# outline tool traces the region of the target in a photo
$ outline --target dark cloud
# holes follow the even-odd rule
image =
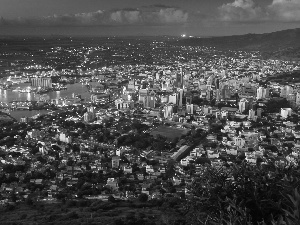
[[[112,10],[108,11],[100,10],[93,12],[73,14],[57,15],[39,18],[20,18],[12,20],[6,20],[2,18],[0,21],[0,25],[5,26],[95,26],[104,25],[108,26],[121,25],[166,25],[183,24],[187,22],[189,16],[187,12],[179,8],[174,7],[170,7],[163,5],[155,5],[134,9],[132,8]]]

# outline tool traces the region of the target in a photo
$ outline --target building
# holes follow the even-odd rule
[[[72,137],[64,133],[60,133],[59,138],[60,141],[66,143],[71,143],[72,141]]]
[[[33,121],[33,119],[29,117],[22,117],[21,119],[20,117],[20,122],[23,123],[30,123],[28,122]]]
[[[38,87],[46,87],[51,88],[52,86],[52,82],[51,78],[31,78],[31,86]]]
[[[287,100],[290,104],[292,108],[296,106],[296,94],[289,94],[289,96],[288,94],[286,98]]]
[[[144,104],[144,103],[146,100],[148,93],[148,89],[140,89],[139,92],[139,99],[138,97],[139,103]]]
[[[293,94],[293,87],[289,86],[290,85],[285,85],[285,86],[281,88],[280,98],[281,97],[286,98],[288,95]]]
[[[262,108],[257,108],[257,117],[260,118],[261,118],[263,110]]]
[[[118,180],[115,178],[109,178],[108,177],[106,186],[113,190],[118,190]]]
[[[252,109],[250,109],[249,112],[248,119],[250,120],[254,120],[255,115],[255,111]]]
[[[175,105],[177,104],[178,96],[176,93],[174,93],[170,95],[169,94],[169,98],[168,103],[171,103]]]
[[[132,101],[126,101],[123,99],[117,99],[116,101],[115,99],[115,104],[117,109],[132,109],[134,106],[134,102]]]
[[[96,118],[95,113],[91,112],[86,112],[86,114],[85,112],[83,116],[84,118],[84,122],[90,122],[94,120]]]
[[[255,97],[257,93],[256,87],[251,85],[252,84],[247,84],[243,86],[242,89],[242,94],[248,96],[253,96]]]
[[[152,90],[149,94],[148,92],[145,98],[144,97],[144,101],[143,103],[145,108],[155,108],[156,101],[155,97],[156,99],[156,93]]]
[[[112,168],[118,168],[119,167],[120,157],[116,155],[112,157]]]
[[[183,79],[184,75],[183,68],[180,68],[180,73],[177,73],[176,76],[176,86],[181,88],[183,85]]]
[[[212,113],[212,107],[210,106],[203,106],[203,113],[206,115],[211,115]]]
[[[292,112],[292,109],[290,108],[281,108],[281,117],[286,118],[290,116],[291,116]]]
[[[173,160],[180,161],[189,150],[189,147],[191,146],[185,145],[181,147],[178,151],[174,153],[171,157]]]
[[[235,141],[235,146],[237,146],[239,148],[243,148],[245,145],[245,139],[244,138],[236,137],[235,136],[234,143]]]
[[[224,99],[230,99],[231,95],[231,93],[228,85],[224,85],[223,87],[222,85],[221,94],[221,98]]]
[[[91,101],[94,103],[104,103],[110,101],[110,94],[102,93],[98,93],[96,94],[92,94],[91,97]]]
[[[132,91],[136,90],[135,89],[135,80],[133,79],[134,80],[130,80],[127,87],[127,90]]]
[[[240,100],[239,105],[239,111],[242,113],[248,109],[249,104],[247,103],[249,103],[247,99],[244,98]]]
[[[269,88],[259,87],[257,90],[257,94],[256,98],[258,99],[262,99],[269,98]]]
[[[40,130],[35,129],[31,129],[33,130],[27,132],[27,136],[28,138],[37,139],[41,137],[41,133]]]
[[[186,113],[189,114],[194,114],[194,108],[193,104],[187,104],[186,107]]]
[[[185,96],[186,100],[186,104],[192,104],[192,102],[193,96],[191,92],[186,92]]]
[[[296,105],[299,106],[300,104],[300,93],[298,92],[297,91],[296,98]]]
[[[62,101],[62,105],[67,106],[74,105],[75,104],[79,104],[81,101],[81,99],[77,98],[66,98],[68,99],[63,99]],[[59,103],[59,100],[58,101]]]
[[[172,118],[173,114],[173,105],[165,105],[164,108],[164,112],[163,110],[164,116],[164,118],[169,119],[167,118]]]
[[[179,99],[178,106],[181,107],[182,107],[183,97],[183,91],[181,88],[179,91]]]

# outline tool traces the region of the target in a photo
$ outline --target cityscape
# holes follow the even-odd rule
[[[260,34],[247,34],[231,36],[203,37],[186,33],[154,35],[62,35],[50,34],[17,35],[5,34],[0,36],[0,224],[50,224],[165,225],[231,224],[292,225],[300,224],[300,113],[300,41],[300,28]],[[123,9],[121,17],[127,22],[111,29],[121,30],[128,26],[154,26],[145,22],[146,18],[155,19],[151,12],[175,12],[177,23],[187,23],[191,15],[174,6],[171,11],[167,6],[155,5],[155,11],[150,7],[138,9],[140,22],[125,14],[135,10]],[[271,8],[281,3],[276,1],[260,12],[251,0],[236,1],[219,6],[227,23],[232,20],[223,14],[231,7],[258,10],[254,16],[266,23],[274,20]],[[25,24],[35,25],[56,26],[54,18],[61,20],[61,16],[44,17],[44,21],[28,20]],[[116,26],[106,20],[107,12],[98,11],[102,21],[86,20],[94,26]],[[7,29],[20,27],[21,21],[1,18],[0,25]],[[82,22],[83,14],[74,14],[64,26],[77,27],[72,23]],[[162,26],[161,21],[157,19],[155,26]],[[299,4],[292,0],[295,7]]]

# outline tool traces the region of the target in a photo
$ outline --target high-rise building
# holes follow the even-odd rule
[[[147,98],[148,93],[148,89],[140,89],[139,92],[139,99],[138,97],[139,103],[142,103],[142,105],[145,101],[146,96]]]
[[[183,84],[183,80],[184,74],[182,66],[180,69],[180,73],[177,73],[176,76],[176,81],[177,87],[182,88]]]
[[[248,119],[250,120],[254,120],[255,115],[255,111],[252,109],[250,109],[249,112]]]
[[[297,98],[296,94],[290,94],[286,96],[287,101],[290,103],[291,107],[294,107],[296,104],[296,98]]]
[[[257,108],[257,117],[260,118],[261,118],[263,109],[261,108]]]
[[[168,103],[171,103],[175,105],[177,104],[178,97],[177,93],[172,93],[174,94],[170,95],[169,94]]]
[[[255,97],[257,93],[256,88],[257,87],[250,85],[252,84],[245,84],[242,88],[242,94],[244,95],[251,96]]]
[[[179,91],[179,99],[178,106],[181,107],[182,107],[183,94],[183,90],[181,88]]]
[[[137,89],[139,85],[135,79],[133,79],[129,81],[127,88],[128,91],[133,91],[137,90]]]
[[[186,104],[191,104],[192,103],[193,95],[190,91],[189,91],[185,93]]]
[[[164,118],[168,119],[171,118],[172,118],[173,112],[173,106],[171,105],[166,105],[164,108]]]
[[[269,88],[259,87],[257,90],[257,94],[256,98],[258,99],[262,99],[269,98]]]
[[[224,99],[230,99],[231,96],[229,86],[227,85],[223,85],[221,91],[221,98]]]
[[[219,78],[215,78],[215,88],[218,89],[220,88],[219,82]]]
[[[218,88],[216,91],[216,100],[217,102],[221,100],[220,90]]]
[[[281,115],[283,118],[287,118],[287,117],[291,116],[292,112],[292,109],[290,108],[281,108]]]
[[[151,92],[147,94],[147,95],[144,99],[144,107],[147,108],[155,108],[156,101],[155,97],[156,99],[156,93],[153,91],[151,91]]]
[[[296,105],[299,106],[300,104],[300,93],[298,92],[297,91],[296,98]]]
[[[193,104],[187,104],[186,107],[186,113],[189,114],[193,114],[194,112],[194,108]]]
[[[248,104],[249,106],[248,101],[248,100],[244,98],[240,100],[239,105],[239,111],[242,113],[248,109]]]
[[[281,88],[280,98],[281,97],[286,98],[287,96],[293,93],[293,87],[289,86],[290,85],[285,85],[285,86]]]

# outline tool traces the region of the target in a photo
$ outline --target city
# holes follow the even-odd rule
[[[257,2],[253,0],[234,0],[220,3],[215,0],[210,2],[191,0],[185,3],[176,0],[169,6],[149,0],[149,5],[135,1],[105,0],[101,3],[89,0],[84,4],[78,0],[66,5],[45,0],[43,6],[36,0],[32,0],[32,9],[18,0],[11,0],[14,7],[8,7],[8,0],[0,0],[0,22],[0,225],[48,224],[162,225],[240,225],[300,225],[300,54],[299,1],[275,0]]]
[[[178,57],[177,61],[155,64],[116,65],[93,68],[71,70],[67,73],[67,69],[57,70],[53,67],[33,64],[18,70],[6,70],[7,76],[2,78],[1,99],[6,100],[0,103],[5,116],[20,110],[24,115],[34,111],[37,115],[20,117],[18,121],[14,118],[3,123],[1,131],[1,203],[36,201],[55,203],[82,199],[107,201],[112,199],[124,201],[146,198],[146,201],[168,198],[188,199],[193,196],[192,185],[207,167],[228,169],[233,165],[247,164],[262,167],[269,167],[271,162],[278,167],[298,166],[300,146],[300,127],[297,110],[300,104],[299,83],[275,82],[271,79],[279,79],[278,73],[296,74],[300,71],[299,62],[276,60],[261,60],[258,52],[231,51],[219,53],[213,48],[182,47],[182,51],[191,58]],[[24,89],[28,92],[18,92],[19,100],[8,101],[8,96]],[[72,85],[77,87],[68,96],[62,97],[56,93],[67,92]],[[98,60],[84,55],[84,59],[94,65]],[[153,42],[151,46],[156,48],[167,44]],[[42,94],[36,92],[41,89],[46,91]],[[120,55],[123,49],[114,53]],[[53,91],[56,98],[50,98]],[[169,54],[175,51],[168,48]],[[72,55],[77,49],[69,51]],[[29,98],[22,101],[22,96]],[[37,68],[35,72],[31,68]]]

